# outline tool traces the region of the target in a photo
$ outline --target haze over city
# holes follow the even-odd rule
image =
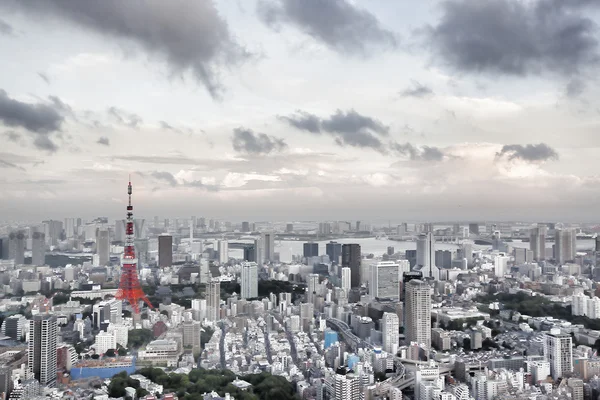
[[[457,221],[472,219],[535,221],[549,218],[587,223],[599,206],[597,80],[593,73],[598,64],[597,1],[428,1],[416,2],[366,1],[183,1],[127,3],[111,0],[99,2],[27,1],[0,2],[0,48],[5,56],[0,66],[1,219],[18,220],[104,215],[118,217],[123,205],[122,187],[131,173],[139,214],[183,216],[199,212],[233,220],[319,219],[342,218]]]

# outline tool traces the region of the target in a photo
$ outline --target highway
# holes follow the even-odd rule
[[[372,349],[373,347],[371,344],[363,340],[358,337],[353,333],[348,325],[344,322],[335,318],[327,318],[326,320],[327,326],[338,332],[341,335],[347,345],[348,344],[356,352],[359,348]]]

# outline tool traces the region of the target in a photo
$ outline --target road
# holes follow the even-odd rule
[[[270,340],[268,332],[265,326],[262,327],[262,328],[264,336],[266,353],[267,357],[267,361],[271,364],[273,363],[272,358],[272,352]]]
[[[221,369],[224,370],[226,369],[226,358],[225,343],[226,329],[225,324],[221,322],[220,324],[221,330],[221,335],[219,348],[220,350],[220,357]]]

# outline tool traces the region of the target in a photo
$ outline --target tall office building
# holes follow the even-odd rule
[[[219,240],[218,243],[219,263],[223,264],[227,263],[229,261],[228,250],[228,242],[225,240]]]
[[[147,265],[149,260],[148,261],[149,245],[149,239],[145,238],[145,239],[134,239],[135,252],[138,258],[138,269],[140,269],[143,265]]]
[[[243,221],[241,227],[241,232],[250,232],[250,223],[246,221]]]
[[[326,244],[326,253],[329,257],[331,263],[334,264],[339,264],[342,251],[342,245],[339,243],[332,241],[330,241],[330,242]]]
[[[75,218],[65,218],[64,228],[65,230],[65,235],[67,239],[71,239],[75,237],[76,233],[76,229],[77,227]]]
[[[550,364],[551,375],[555,380],[559,378],[567,376],[573,372],[572,338],[570,334],[562,334],[559,328],[554,328],[549,331],[551,332],[546,332],[544,338],[544,357]]]
[[[405,314],[405,331],[407,343],[416,342],[425,346],[429,349],[431,345],[431,298],[429,285],[423,281],[415,279],[406,283],[405,292],[404,308]]]
[[[206,290],[207,319],[210,321],[216,321],[220,320],[220,281],[212,281],[208,283]]]
[[[258,267],[256,263],[242,263],[241,284],[241,298],[243,299],[254,298],[258,297]]]
[[[341,268],[341,285],[342,289],[344,289],[345,293],[348,294],[351,288],[351,272],[350,268],[346,267],[342,267],[344,268]]]
[[[98,229],[96,236],[96,250],[98,255],[99,261],[99,266],[104,266],[108,264],[110,260],[110,244],[109,233],[108,229]]]
[[[351,272],[351,288],[360,287],[361,283],[361,249],[359,244],[342,244],[342,267],[350,268]]]
[[[264,258],[264,261],[274,261],[275,234],[271,232],[269,233],[262,233],[261,238],[262,251],[261,253]]]
[[[399,326],[399,320],[398,315],[394,313],[384,312],[381,321],[381,330],[382,334],[383,350],[391,354],[396,354],[398,350]]]
[[[539,261],[545,260],[546,242],[546,233],[547,229],[545,225],[538,224],[538,225],[530,230],[530,249],[533,253],[534,260]]]
[[[389,299],[394,301],[398,301],[400,297],[400,283],[401,279],[400,272],[400,266],[398,263],[391,261],[384,261],[371,265],[371,277],[369,283],[369,292],[372,299]]]
[[[125,233],[126,221],[125,219],[115,220],[114,237],[115,241],[122,242],[126,241],[125,240]]]
[[[45,248],[46,244],[45,239],[45,234],[40,232],[34,232],[32,236],[32,265],[45,265]]]
[[[303,257],[306,258],[317,257],[319,256],[319,252],[318,243],[310,242],[303,244]]]
[[[494,259],[495,276],[498,277],[502,277],[506,274],[510,272],[508,267],[508,263],[510,259],[510,257],[502,256],[496,256]]]
[[[173,247],[172,249],[173,240],[172,236],[163,234],[158,237],[158,266],[162,268],[171,267],[173,262]]]
[[[339,368],[335,374],[334,389],[334,394],[333,398],[336,400],[354,400],[359,399],[361,394],[360,387],[360,377],[352,372],[349,372],[345,369]]]
[[[477,223],[469,223],[469,232],[470,234],[479,235],[480,233],[479,228],[479,224]]]
[[[292,223],[288,223],[287,225],[286,223],[286,233],[292,233],[294,231],[294,227]]]
[[[147,237],[147,233],[146,220],[144,219],[134,219],[134,223],[135,229],[134,228],[135,239],[142,239]]]
[[[24,256],[26,244],[26,238],[24,232],[12,232],[9,236],[9,254],[8,259],[14,259],[15,265],[24,264]]]
[[[57,376],[57,345],[58,327],[56,317],[51,315],[36,315],[30,320],[29,331],[28,356],[28,368],[35,378],[43,386],[53,387],[55,385]]]
[[[57,246],[59,241],[60,242],[63,229],[63,221],[48,220],[50,221],[43,221],[44,227],[44,232],[47,243],[47,245],[52,246]]]
[[[555,232],[554,255],[556,262],[561,265],[568,261],[574,261],[576,254],[576,235],[573,229],[556,229]]]
[[[424,272],[430,270],[431,266],[435,264],[435,239],[432,232],[424,234],[420,234],[417,239],[417,266],[422,266]]]

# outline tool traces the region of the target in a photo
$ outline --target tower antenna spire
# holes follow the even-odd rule
[[[128,197],[125,244],[119,287],[115,298],[128,301],[133,310],[134,314],[139,315],[140,311],[139,305],[140,301],[144,301],[150,308],[154,308],[142,289],[139,281],[137,269],[137,261],[135,251],[134,225],[132,199],[132,190],[131,177],[129,174],[128,192]]]

